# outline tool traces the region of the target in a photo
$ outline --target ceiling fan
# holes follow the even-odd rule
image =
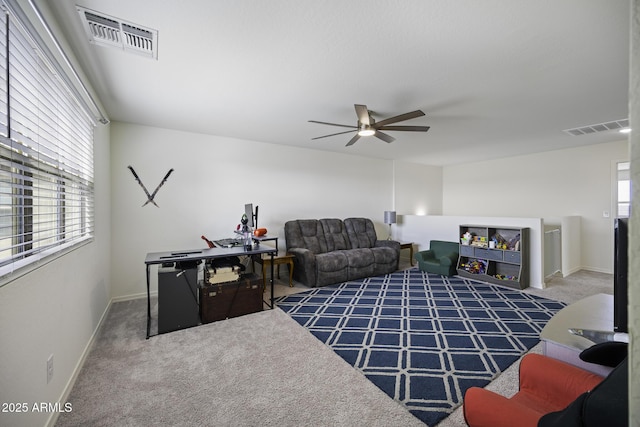
[[[311,138],[313,140],[354,132],[358,132],[345,146],[353,145],[359,138],[366,136],[374,136],[388,143],[394,142],[395,138],[380,131],[408,131],[425,132],[429,130],[430,126],[389,126],[395,123],[423,116],[426,114],[420,110],[403,114],[376,122],[365,105],[355,104],[355,109],[358,119],[356,126],[310,120],[308,122],[350,128],[352,128],[352,130]]]

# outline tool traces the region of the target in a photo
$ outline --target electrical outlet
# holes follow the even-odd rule
[[[53,354],[51,354],[47,360],[47,383],[49,383],[52,379],[54,370],[53,361]]]

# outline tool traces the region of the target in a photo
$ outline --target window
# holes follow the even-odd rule
[[[619,162],[617,165],[617,197],[616,216],[620,218],[630,216],[631,181],[630,180],[630,162]]]
[[[0,34],[0,277],[6,278],[19,268],[27,266],[91,238],[93,234],[94,191],[93,186],[93,136],[94,122],[57,71],[30,33],[11,12],[1,13]]]

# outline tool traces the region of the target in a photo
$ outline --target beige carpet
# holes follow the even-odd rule
[[[113,304],[99,337],[68,399],[74,411],[60,415],[56,426],[384,426],[425,426],[400,405],[391,399],[279,309],[266,311],[145,339],[146,299]]]

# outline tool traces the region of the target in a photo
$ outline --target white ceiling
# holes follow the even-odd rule
[[[565,134],[564,129],[628,118],[629,10],[628,0],[315,0],[243,0],[233,1],[191,0],[40,0],[55,14],[111,120],[288,145],[436,165],[443,165],[531,153],[625,139],[615,131],[576,137]],[[75,4],[158,31],[158,60],[90,44],[83,30]],[[366,104],[378,120],[421,108],[427,115],[401,124],[432,126],[428,133],[387,132],[397,139],[391,145],[373,137],[364,138],[348,148],[349,134],[312,141],[313,137],[339,132],[346,129],[307,122],[313,120],[356,125],[355,104]]]

